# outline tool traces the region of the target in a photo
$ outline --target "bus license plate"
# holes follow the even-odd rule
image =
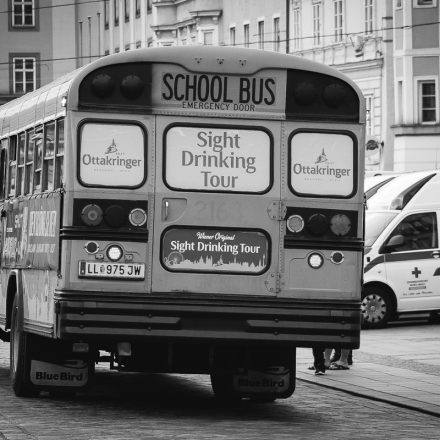
[[[112,278],[133,279],[140,280],[145,278],[145,264],[125,263],[108,263],[84,261],[79,261],[79,278]]]

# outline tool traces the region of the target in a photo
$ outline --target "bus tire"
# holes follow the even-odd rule
[[[387,325],[388,322],[394,314],[394,307],[391,295],[384,287],[372,285],[364,287],[362,294],[361,310],[362,320],[362,327],[368,329],[373,329],[382,328]]]
[[[241,400],[241,397],[234,391],[233,387],[233,383],[232,374],[222,373],[211,373],[210,377],[212,389],[217,400],[224,402],[236,402]]]
[[[19,305],[18,296],[15,295],[12,308],[11,321],[10,356],[10,375],[12,387],[17,397],[28,397],[38,395],[38,390],[32,384],[30,380],[31,350],[31,342],[32,336],[23,330],[23,312]]]

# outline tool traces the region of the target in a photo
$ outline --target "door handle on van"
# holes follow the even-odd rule
[[[432,255],[432,257],[436,258],[440,258],[440,251],[433,251],[431,255]]]

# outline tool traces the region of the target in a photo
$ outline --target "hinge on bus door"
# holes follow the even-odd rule
[[[278,272],[274,273],[269,273],[265,283],[267,290],[271,293],[276,293],[280,292],[281,288],[281,274]]]
[[[284,201],[282,200],[277,200],[273,202],[268,206],[267,210],[268,214],[271,219],[280,221],[284,220],[286,213],[286,205]]]

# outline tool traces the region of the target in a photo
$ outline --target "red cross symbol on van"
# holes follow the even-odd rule
[[[416,266],[413,271],[411,272],[417,279],[418,277],[421,273],[421,272]]]

